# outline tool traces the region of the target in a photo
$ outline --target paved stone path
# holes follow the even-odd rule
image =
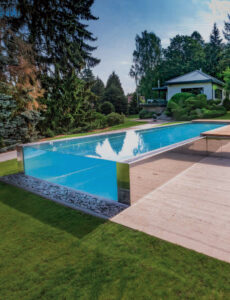
[[[4,153],[0,153],[0,162],[6,161],[8,160],[15,159],[17,156],[16,151],[11,151]]]
[[[162,239],[228,262],[230,262],[230,160],[221,158],[207,157],[192,166],[152,192],[148,194],[136,203],[113,218],[112,221],[144,232]]]

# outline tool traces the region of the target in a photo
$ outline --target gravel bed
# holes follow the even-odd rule
[[[70,207],[99,217],[108,219],[116,215],[128,207],[127,205],[114,201],[109,200],[102,198],[86,193],[82,192],[46,181],[29,176],[25,175],[21,173],[0,177],[0,181],[11,184],[15,186],[19,187],[34,193],[43,197]]]

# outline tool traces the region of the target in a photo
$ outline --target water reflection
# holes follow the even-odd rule
[[[118,145],[108,138],[107,138],[103,141],[97,143],[95,151],[97,156],[104,159],[119,161],[122,160],[127,159],[138,153],[141,153],[143,150],[143,140],[139,133],[138,133],[134,131],[129,131],[124,135],[124,139],[122,145]]]

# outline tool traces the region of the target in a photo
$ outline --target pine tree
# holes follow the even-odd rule
[[[117,74],[113,71],[111,75],[109,77],[107,81],[106,88],[107,89],[112,86],[116,86],[124,95],[124,92],[119,78]]]
[[[105,87],[103,81],[98,77],[97,77],[94,82],[93,86],[92,86],[91,90],[98,98],[98,102],[101,103],[102,103],[104,95],[105,89]]]
[[[43,104],[45,104],[47,108],[44,114],[45,119],[42,123],[40,128],[43,133],[47,135],[47,128],[51,129],[55,134],[60,134],[64,132],[67,132],[78,127],[85,126],[91,120],[93,112],[93,104],[95,96],[90,90],[88,85],[85,81],[80,79],[76,75],[74,71],[63,78],[56,77],[55,82],[56,87],[52,93],[47,93],[46,97],[43,100]]]
[[[221,65],[220,63],[223,56],[223,49],[222,38],[220,37],[220,33],[216,23],[214,23],[213,29],[211,34],[210,37],[210,41],[206,46],[205,50],[206,56],[206,62],[205,71],[210,75],[221,78]]]
[[[224,36],[228,43],[230,43],[230,14],[228,14],[228,23],[226,20],[224,24],[224,28],[223,32]]]
[[[139,110],[138,102],[137,100],[137,96],[136,92],[131,95],[132,97],[131,102],[129,104],[129,114],[131,115],[138,114]]]
[[[113,73],[109,76],[106,86],[104,96],[104,101],[107,101],[112,103],[117,113],[122,113],[126,114],[127,112],[128,104],[127,99],[124,94],[124,93],[120,80],[118,76],[115,72],[111,72]]]
[[[91,12],[91,6],[95,0],[68,1],[70,0],[39,0],[19,0],[17,1],[5,1],[0,4],[3,11],[6,8],[18,13],[8,15],[6,10],[3,18],[13,31],[18,33],[22,32],[29,43],[33,45],[34,50],[37,55],[36,59],[38,64],[45,64],[45,70],[51,72],[53,67],[55,67],[55,73],[67,74],[72,69],[79,71],[85,66],[92,67],[99,63],[99,60],[93,57],[91,53],[97,48],[88,44],[88,42],[92,42],[96,40],[91,32],[87,30],[87,26],[83,20],[98,20]]]
[[[221,67],[221,70],[223,70],[227,67],[225,66],[230,66],[230,14],[228,14],[228,21],[225,21],[224,29],[223,32],[225,39],[227,42],[227,43],[224,48],[223,55],[223,57],[220,63]]]
[[[81,73],[81,77],[85,82],[93,84],[95,80],[95,78],[91,69],[89,68],[85,68]]]

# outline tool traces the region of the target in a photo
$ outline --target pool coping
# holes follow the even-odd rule
[[[188,139],[163,147],[144,153],[132,158],[121,161],[112,161],[116,163],[117,173],[118,201],[110,200],[104,197],[104,201],[111,201],[117,203],[117,202],[126,205],[131,205],[130,190],[130,172],[131,168],[142,161],[173,150],[179,147],[184,146],[191,144],[196,141],[208,138],[201,133],[200,135],[193,138]],[[209,121],[204,121],[196,120],[193,122],[184,122],[164,125],[156,126],[151,127],[147,129],[131,129],[121,130],[114,132],[105,132],[88,136],[84,136],[67,138],[59,139],[55,140],[24,144],[17,146],[17,154],[20,172],[24,172],[24,153],[23,148],[32,147],[36,145],[45,144],[53,144],[59,142],[73,140],[83,139],[87,137],[93,137],[109,135],[113,135],[125,132],[132,130],[137,132],[155,129],[159,129],[167,127],[176,126],[187,124],[198,123],[209,123]],[[224,123],[227,125],[230,121],[226,122],[215,120],[211,123],[218,123],[216,124]],[[88,193],[83,191],[75,190],[77,192],[82,193],[86,195],[90,193]],[[102,198],[102,197],[90,194],[93,198]],[[108,159],[100,158],[95,157],[95,159],[100,159],[104,160],[109,161]],[[117,171],[122,168],[122,173]],[[209,131],[217,130],[213,129]],[[222,128],[226,126],[220,127]]]
[[[146,129],[130,128],[123,129],[114,131],[110,131],[99,133],[87,135],[80,136],[74,137],[64,138],[49,140],[37,142],[28,143],[24,144],[19,144],[18,147],[26,147],[38,145],[48,143],[54,143],[64,141],[66,141],[90,137],[94,137],[108,135],[108,134],[111,135],[117,134],[129,131],[141,131],[158,128],[165,127],[175,126],[183,124],[191,123],[191,121],[184,121],[186,122],[182,122],[174,124],[168,124],[164,125],[164,124],[155,125],[155,124],[151,127]]]

